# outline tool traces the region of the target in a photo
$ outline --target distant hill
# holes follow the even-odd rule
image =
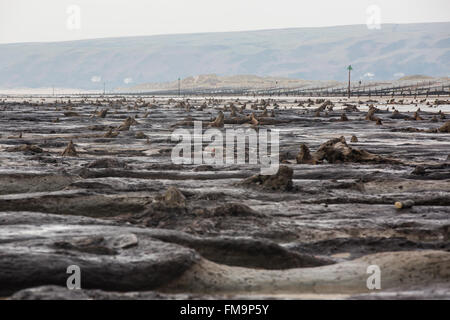
[[[180,80],[180,86],[183,90],[193,88],[197,89],[232,88],[275,88],[298,87],[314,84],[319,85],[323,85],[323,81],[317,81],[294,79],[279,77],[263,77],[252,75],[243,75],[221,76],[214,74],[209,74],[207,75],[200,75],[187,77]],[[126,88],[119,88],[120,91],[141,91],[168,90],[176,90],[178,87],[178,80],[167,82],[159,82],[145,83]],[[338,81],[328,81],[325,83],[330,84],[337,85]]]
[[[364,25],[317,28],[302,28],[256,31],[113,38],[51,43],[25,43],[0,45],[0,88],[27,87],[66,87],[88,89],[101,89],[105,80],[108,88],[135,86],[142,83],[157,82],[173,82],[177,79],[202,74],[216,74],[222,76],[241,74],[314,80],[330,80],[345,81],[347,74],[345,67],[352,63],[354,79],[388,80],[400,78],[405,75],[420,74],[437,77],[450,75],[450,22],[445,23],[382,25],[380,30],[370,30]]]

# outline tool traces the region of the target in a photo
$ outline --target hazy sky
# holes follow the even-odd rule
[[[368,7],[372,5],[378,6],[382,23],[405,23],[450,21],[450,0],[300,0],[122,0],[0,0],[0,43],[73,40],[90,38],[182,33],[247,30],[298,27],[312,27],[357,24],[365,24],[369,18]]]

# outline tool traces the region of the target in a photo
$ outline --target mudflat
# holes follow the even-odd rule
[[[73,96],[61,98],[14,97],[0,100],[0,296],[22,299],[194,299],[207,297],[226,298],[319,298],[354,299],[450,298],[450,101],[445,98],[384,98],[196,97],[192,98],[133,96],[85,97]],[[261,164],[175,164],[171,153],[177,142],[170,139],[175,129],[193,130],[195,121],[202,121],[204,130],[211,127],[225,133],[226,129],[279,130],[279,170],[271,176],[261,175]],[[81,290],[70,291],[65,288],[68,265],[78,265],[82,271]],[[378,265],[381,271],[381,290],[369,290],[366,284],[369,265]],[[245,160],[256,150],[245,148]],[[204,142],[205,152],[215,152]]]

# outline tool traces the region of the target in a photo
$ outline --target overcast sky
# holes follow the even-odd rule
[[[313,27],[358,24],[365,24],[373,12],[366,10],[373,5],[378,6],[382,23],[409,23],[450,21],[450,0],[310,0],[306,1],[296,0],[123,0],[0,0],[0,43],[54,41],[123,36],[248,30],[299,27]]]

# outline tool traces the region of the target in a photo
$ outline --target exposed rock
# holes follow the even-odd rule
[[[357,139],[356,135],[352,135],[351,140],[352,143],[354,143],[358,142],[358,137]]]

